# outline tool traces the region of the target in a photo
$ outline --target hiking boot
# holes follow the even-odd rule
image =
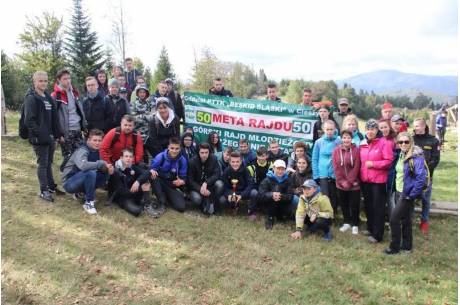
[[[93,201],[87,201],[83,204],[83,208],[87,213],[92,215],[97,214],[97,210],[95,208],[95,202]]]
[[[55,185],[51,187],[48,187],[48,191],[53,194],[60,195],[64,195],[66,194],[65,191],[61,190],[57,185]]]
[[[428,234],[429,226],[429,225],[428,221],[424,221],[422,220],[420,224],[420,230],[421,230],[423,234]]]
[[[275,222],[274,217],[268,217],[265,223],[265,226],[266,230],[271,230],[273,228],[274,222]]]
[[[332,241],[333,237],[331,231],[330,231],[326,233],[325,233],[323,237],[324,240],[330,242],[328,241]]]
[[[159,218],[162,214],[157,207],[157,209],[154,208],[152,204],[147,204],[145,205],[144,206],[144,212],[148,215],[154,218]]]
[[[395,250],[394,250],[390,248],[387,248],[383,250],[383,253],[388,255],[392,255],[397,254],[400,252]]]
[[[372,236],[369,236],[368,238],[368,242],[372,244],[375,244],[379,242]]]
[[[352,229],[352,234],[354,235],[358,235],[359,231],[358,226],[353,226]]]
[[[338,230],[341,232],[345,232],[351,228],[352,227],[348,224],[346,223],[344,224],[343,224],[341,228]]]
[[[39,197],[44,200],[50,202],[54,202],[54,199],[52,195],[49,191],[44,191],[40,193]]]

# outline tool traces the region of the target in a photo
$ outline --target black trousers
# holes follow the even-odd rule
[[[336,180],[331,178],[320,178],[320,183],[321,193],[327,196],[330,200],[335,215],[337,212],[337,195]]]
[[[258,196],[258,191],[254,189],[252,189],[248,197],[242,198],[242,200],[250,200],[248,209],[250,213],[256,210],[257,210],[258,202],[257,200]],[[233,192],[230,190],[225,190],[223,195],[221,196],[217,202],[218,203],[216,208],[218,210],[222,209],[226,207],[229,208],[233,208],[232,203],[228,201],[228,196]]]
[[[155,178],[152,183],[154,193],[157,198],[161,204],[166,205],[169,203],[172,208],[179,212],[185,212],[185,199],[183,193],[177,188],[172,185],[167,181],[160,177]]]
[[[379,242],[383,240],[384,231],[385,215],[386,189],[386,183],[362,183],[361,188],[363,195],[364,199],[364,203],[367,220],[367,229],[375,239]]]
[[[222,194],[224,190],[224,185],[222,181],[218,179],[215,183],[209,190],[212,194],[208,197],[203,197],[199,192],[195,191],[194,190],[190,191],[190,200],[192,205],[200,208],[204,207],[205,203],[205,199],[209,200],[214,203],[218,203],[217,202],[219,198]]]
[[[130,196],[121,196],[120,198],[116,198],[115,201],[121,208],[136,217],[140,215],[144,209],[144,207],[142,203],[142,192],[141,190],[137,192],[137,193]]]
[[[54,143],[50,145],[34,145],[33,148],[37,158],[37,165],[38,163],[37,171],[37,175],[40,187],[40,192],[46,191],[50,188],[55,188],[55,182],[53,176],[52,170],[52,166],[55,148],[55,144]]]
[[[408,250],[412,250],[412,220],[414,209],[414,204],[413,200],[404,199],[398,191],[396,194],[396,204],[392,212],[390,219],[391,235],[391,239],[390,248],[393,250],[398,251],[401,249]],[[402,237],[402,244],[401,241],[401,235]]]
[[[272,198],[268,199],[260,200],[259,202],[267,208],[267,213],[268,217],[276,217],[279,219],[283,219],[286,217],[290,217],[291,215],[292,217],[290,208],[291,204],[291,200],[285,200],[275,201]]]
[[[317,218],[315,222],[313,224],[310,220],[308,216],[307,215],[305,219],[305,223],[307,226],[308,230],[312,233],[314,233],[318,231],[319,230],[323,231],[325,234],[329,232],[332,221],[331,219],[321,218],[322,217]]]
[[[344,219],[344,223],[349,224],[353,226],[359,226],[360,199],[360,190],[350,191],[346,191],[337,189],[338,199],[343,215]]]

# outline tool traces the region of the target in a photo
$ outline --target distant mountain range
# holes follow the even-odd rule
[[[361,74],[348,78],[336,81],[341,88],[345,82],[349,84],[358,91],[361,89],[369,92],[373,91],[378,94],[383,94],[396,96],[407,95],[413,98],[420,92],[428,96],[432,97],[435,103],[443,103],[451,101],[456,96],[458,96],[458,76],[437,76],[406,73],[395,70],[379,70],[372,72]]]

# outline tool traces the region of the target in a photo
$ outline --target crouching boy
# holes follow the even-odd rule
[[[305,222],[311,234],[320,230],[324,232],[323,238],[328,241],[332,240],[332,235],[330,231],[330,228],[333,216],[333,210],[330,202],[327,196],[321,193],[317,184],[314,180],[307,180],[303,185],[303,195],[300,196],[299,202],[296,213],[296,232],[292,233],[291,237],[295,239],[301,239],[304,225]]]
[[[105,186],[108,180],[109,176],[113,174],[114,170],[113,166],[100,159],[99,149],[101,145],[103,136],[103,132],[94,128],[89,133],[87,142],[78,148],[71,156],[63,168],[62,177],[63,188],[66,192],[75,194],[84,192],[85,196],[85,202],[82,207],[88,214],[96,214],[95,201],[95,194],[96,188],[100,188]]]

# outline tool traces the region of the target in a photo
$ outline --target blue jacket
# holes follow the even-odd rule
[[[440,114],[438,114],[436,118],[436,129],[443,129],[447,127],[447,117],[448,116],[444,117]]]
[[[174,180],[178,177],[186,182],[187,174],[187,161],[183,155],[179,153],[179,156],[174,159],[169,156],[167,149],[157,155],[153,160],[152,158],[150,169],[157,171],[160,177],[170,181]]]
[[[324,134],[321,138],[316,141],[314,145],[312,155],[312,159],[313,179],[326,178],[335,178],[335,176],[332,161],[332,155],[335,147],[341,143],[341,139],[335,134],[330,138]]]
[[[356,147],[360,148],[359,147],[361,142],[364,138],[363,134],[358,130],[355,130],[353,133],[352,143],[356,145]]]
[[[412,157],[414,166],[414,173],[411,173],[410,169],[409,160],[404,161],[403,191],[402,193],[404,197],[409,197],[409,199],[413,200],[421,196],[424,187],[426,183],[427,170],[424,164],[425,161],[423,151],[419,147],[415,146],[414,149],[414,153]]]

